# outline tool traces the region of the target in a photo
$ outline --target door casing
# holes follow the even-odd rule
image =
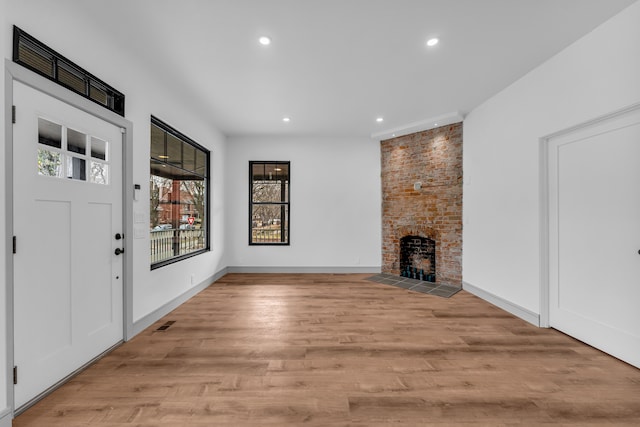
[[[12,120],[13,88],[14,81],[18,81],[109,123],[124,129],[123,138],[122,166],[123,176],[123,218],[124,244],[129,250],[125,251],[123,262],[123,335],[125,342],[133,337],[133,292],[132,288],[133,276],[133,250],[133,201],[134,193],[132,160],[133,156],[133,123],[122,117],[25,68],[5,59],[5,154],[4,158],[5,168],[5,228],[6,271],[5,282],[7,287],[6,300],[6,332],[7,341],[6,354],[7,402],[13,413],[15,407],[12,382],[14,361],[13,356],[14,350],[13,297],[14,293],[13,284],[14,279],[12,238],[13,226],[13,128]],[[16,118],[19,120],[19,111]]]
[[[539,143],[539,187],[540,191],[539,198],[539,207],[540,277],[540,327],[550,328],[550,257],[550,224],[549,219],[550,215],[549,162],[549,145],[551,140],[595,125],[636,110],[640,109],[640,103],[635,103],[626,107],[611,112],[607,114],[540,138]]]

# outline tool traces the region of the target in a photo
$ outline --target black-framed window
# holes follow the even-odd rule
[[[13,61],[106,108],[122,116],[125,112],[125,95],[58,53],[16,26],[14,26],[13,35]]]
[[[210,152],[199,144],[152,115],[151,122],[150,166],[150,238],[151,270],[207,251],[210,247],[208,205],[209,207],[209,174]]]
[[[249,161],[249,245],[289,245],[290,241],[289,235],[290,211],[290,161]]]

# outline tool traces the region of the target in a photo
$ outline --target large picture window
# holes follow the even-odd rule
[[[150,236],[151,268],[153,269],[209,250],[208,201],[209,175],[209,151],[181,133],[156,118],[151,117],[150,180]]]
[[[250,189],[249,211],[250,215],[249,222],[249,245],[289,245],[289,216],[290,200],[289,196],[290,178],[290,161],[249,161],[249,179]]]

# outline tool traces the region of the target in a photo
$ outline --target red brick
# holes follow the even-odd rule
[[[382,213],[382,271],[399,275],[399,242],[402,237],[412,234],[436,239],[436,265],[438,282],[461,286],[462,280],[461,254],[462,246],[462,123],[451,125],[383,141],[381,143]],[[413,190],[413,184],[418,181],[422,182],[422,187],[419,191]]]

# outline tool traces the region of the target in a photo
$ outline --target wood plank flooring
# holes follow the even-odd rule
[[[301,425],[343,426],[542,425],[640,425],[640,370],[553,330],[539,329],[463,291],[448,299],[417,293],[364,280],[368,275],[284,275],[230,274],[213,285],[87,369],[14,420],[14,426],[276,426]],[[176,322],[165,331],[155,331],[169,319]]]

